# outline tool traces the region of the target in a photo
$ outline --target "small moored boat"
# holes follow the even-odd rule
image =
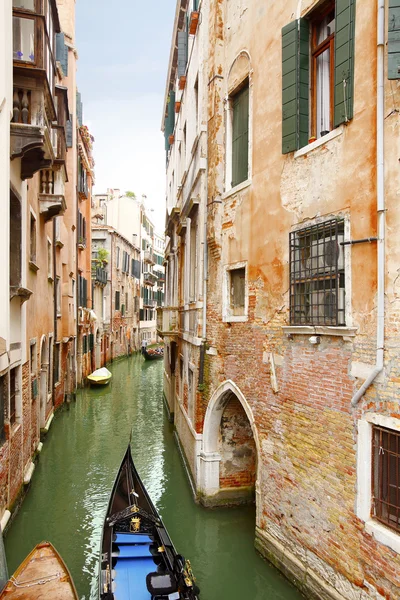
[[[107,368],[103,367],[101,368],[96,370],[90,375],[87,378],[91,385],[104,385],[108,384],[112,377],[112,374]]]
[[[0,599],[25,600],[41,600],[45,598],[48,600],[80,600],[70,574],[60,555],[50,543],[44,541],[36,546],[11,577],[2,591],[0,595]]]
[[[161,345],[160,347],[146,349],[148,348],[142,348],[142,353],[145,359],[148,360],[152,360],[163,359],[164,355],[164,349]]]
[[[104,524],[101,546],[99,588],[99,600],[150,600],[154,599],[187,600],[198,600],[199,591],[195,583],[190,563],[177,553],[165,527],[136,471],[131,454],[130,447],[128,447],[117,476],[111,495]]]

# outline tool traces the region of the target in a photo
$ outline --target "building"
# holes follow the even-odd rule
[[[12,117],[13,100],[12,73],[13,64],[12,53],[12,7],[11,0],[7,0],[2,3],[0,22],[0,163],[0,192],[2,199],[1,206],[0,231],[0,251],[3,258],[0,269],[0,285],[3,292],[0,296],[0,433],[2,445],[0,449],[0,463],[2,467],[0,481],[0,494],[1,526],[3,530],[10,512],[4,513],[10,498],[7,482],[10,471],[10,458],[15,446],[11,435],[9,424],[9,376],[11,349],[10,307],[10,218],[14,200],[11,195],[10,184],[10,121]],[[17,343],[22,341],[20,335]]]
[[[110,226],[128,245],[127,252],[136,260],[137,259],[128,248],[140,248],[140,301],[138,309],[139,327],[137,333],[140,344],[144,339],[149,343],[157,343],[156,311],[163,301],[164,287],[163,279],[165,271],[163,264],[164,240],[163,236],[157,234],[153,224],[147,215],[144,196],[139,200],[132,191],[122,194],[119,189],[110,189],[104,194],[96,194],[92,211],[92,226],[94,231],[100,224]],[[124,342],[122,347],[127,347],[128,342]],[[136,341],[131,347],[136,347]],[[114,336],[118,333],[113,330]]]
[[[398,98],[399,56],[396,45],[399,26],[394,2],[291,0],[285,3],[238,0],[204,0],[198,5],[178,0],[164,107],[167,159],[166,305],[158,323],[167,345],[164,391],[199,499],[208,506],[256,500],[256,547],[311,598],[397,598],[400,592],[399,459],[400,417],[398,296],[399,214],[397,195],[399,173]],[[206,266],[203,295],[193,307],[206,318],[190,324],[192,277],[188,213],[185,204],[197,195],[185,187],[196,143],[187,138],[195,104],[188,101],[199,70],[198,100],[205,105],[206,164],[204,189],[197,191],[206,226],[207,261],[198,263]],[[204,61],[197,60],[196,47],[205,46]]]
[[[96,315],[95,349],[96,361],[95,368],[102,366],[108,362],[120,357],[129,355],[133,352],[139,350],[139,310],[140,288],[140,249],[132,244],[110,226],[104,225],[92,225],[92,255],[94,294],[94,311]]]
[[[95,332],[92,291],[92,262],[91,237],[92,186],[94,182],[92,147],[94,140],[83,120],[83,108],[80,94],[77,92],[76,100],[77,104],[76,112],[78,129],[77,138],[78,155],[77,174],[78,207],[77,224],[77,253],[78,287],[77,291],[78,297],[78,320],[77,381],[78,385],[83,383],[84,379],[95,369],[95,355],[94,346]]]
[[[48,431],[56,409],[74,393],[77,382],[77,319],[78,269],[84,274],[91,272],[90,227],[88,236],[89,258],[78,263],[79,234],[77,189],[78,153],[82,154],[85,144],[85,134],[76,114],[79,104],[76,100],[75,2],[71,0],[60,2],[60,6],[53,0],[43,3],[32,0],[13,0],[12,7],[8,1],[4,4],[4,13],[2,43],[0,105],[2,185],[10,199],[1,227],[7,229],[1,237],[5,258],[1,271],[4,292],[0,326],[0,396],[3,416],[0,426],[0,514],[2,530],[6,526],[9,516],[31,479],[35,466],[34,459],[41,449],[41,439]],[[93,163],[88,151],[89,187],[91,180]],[[89,205],[84,210],[90,217],[90,196],[86,195]]]

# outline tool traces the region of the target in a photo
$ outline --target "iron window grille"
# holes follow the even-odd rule
[[[289,237],[290,249],[290,324],[295,325],[317,325],[338,326],[345,325],[345,290],[344,239],[344,220],[332,219],[290,233]]]
[[[373,503],[373,511],[375,518],[390,528],[400,532],[400,433],[380,427],[374,426],[373,433],[372,487]]]

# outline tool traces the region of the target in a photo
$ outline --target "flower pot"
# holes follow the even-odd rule
[[[180,101],[176,101],[175,104],[175,113],[179,113],[180,111],[181,106],[181,102]]]
[[[184,90],[186,83],[186,76],[184,75],[182,75],[179,80],[179,88],[180,90]]]
[[[189,33],[192,35],[196,34],[197,29],[199,20],[199,12],[197,11],[192,11],[191,13],[189,27]]]
[[[171,134],[168,138],[169,145],[172,145],[174,142],[174,134]]]

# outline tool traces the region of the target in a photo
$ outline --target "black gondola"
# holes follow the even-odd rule
[[[104,525],[101,546],[99,588],[99,600],[198,600],[199,591],[195,583],[190,563],[177,553],[165,527],[144,486],[135,468],[129,445],[112,490]]]
[[[152,348],[148,350],[146,348],[142,348],[142,353],[145,359],[148,360],[152,360],[163,359],[164,355],[162,346],[158,348],[152,349]]]

